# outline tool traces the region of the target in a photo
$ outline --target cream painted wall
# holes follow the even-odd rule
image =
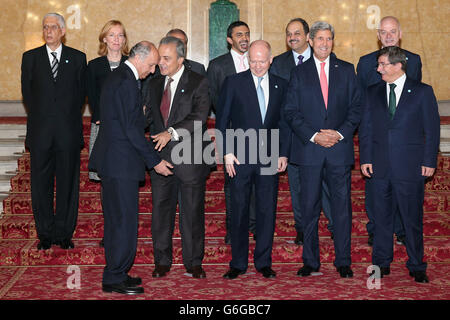
[[[399,18],[403,32],[402,47],[421,55],[423,66],[423,81],[432,85],[438,100],[450,100],[450,65],[447,53],[450,49],[449,23],[450,15],[450,0],[356,0],[234,0],[240,9],[241,19],[250,25],[252,40],[263,39],[271,43],[275,55],[286,50],[284,35],[285,25],[291,18],[302,17],[311,24],[318,20],[326,20],[334,26],[336,34],[334,51],[339,58],[357,64],[359,57],[378,48],[375,26],[380,17],[387,15],[393,15]],[[208,11],[211,0],[77,0],[2,0],[2,9],[0,15],[0,29],[1,57],[3,70],[0,74],[0,100],[21,100],[20,83],[20,68],[22,52],[43,44],[41,26],[42,16],[48,12],[59,12],[65,16],[67,24],[66,44],[85,52],[89,61],[97,56],[98,34],[105,22],[111,19],[119,19],[125,24],[131,45],[140,40],[149,40],[155,43],[171,28],[180,28],[185,30],[189,37],[188,57],[208,65]]]

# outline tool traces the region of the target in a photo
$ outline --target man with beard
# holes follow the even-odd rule
[[[250,37],[250,31],[248,26],[245,22],[239,21],[235,21],[228,26],[227,33],[227,41],[231,48],[229,52],[210,61],[207,74],[209,85],[209,91],[214,111],[217,113],[220,110],[216,110],[219,96],[222,85],[226,77],[249,69],[248,52]],[[225,181],[224,188],[226,204],[226,229],[225,244],[231,244],[230,226],[231,222],[230,214],[231,208],[230,183],[230,177],[225,173]],[[255,214],[254,190],[252,190],[250,205],[250,218],[249,229],[255,236],[256,223]]]

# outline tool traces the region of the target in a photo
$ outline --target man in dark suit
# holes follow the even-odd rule
[[[351,262],[351,222],[352,218],[351,195],[351,167],[354,162],[353,135],[360,120],[360,98],[353,65],[331,55],[334,37],[334,28],[327,23],[318,21],[310,29],[310,44],[313,50],[313,57],[296,68],[292,73],[285,104],[285,112],[286,120],[294,133],[291,149],[291,162],[299,166],[302,189],[301,196],[301,204],[304,236],[303,255],[304,266],[296,273],[301,276],[308,276],[314,271],[318,271],[320,267],[318,224],[321,206],[322,180],[326,181],[329,188],[331,199],[331,214],[334,226],[335,265],[341,277],[352,277]]]
[[[277,274],[271,269],[272,262],[271,257],[277,204],[278,186],[278,173],[286,171],[290,142],[290,131],[283,119],[282,106],[287,86],[287,81],[268,73],[272,59],[270,45],[266,41],[258,40],[251,44],[249,50],[249,60],[250,70],[227,77],[224,82],[218,102],[216,126],[222,137],[222,146],[217,139],[223,157],[227,173],[231,178],[231,197],[232,201],[231,220],[231,238],[232,258],[229,269],[223,278],[233,279],[246,272],[248,265],[248,256],[249,240],[248,236],[249,210],[251,191],[254,185],[256,199],[256,230],[257,236],[254,254],[254,263],[257,271],[267,278],[273,278]],[[245,136],[249,133],[250,139],[240,139],[239,133]],[[270,164],[264,158],[267,154],[270,158]],[[279,130],[279,135],[274,136],[273,132]],[[229,133],[230,129],[235,130],[233,135]],[[266,138],[261,137],[266,133]]]
[[[158,50],[161,57],[159,64],[161,75],[152,79],[149,84],[147,114],[147,118],[150,124],[150,132],[156,149],[162,158],[174,164],[174,175],[169,177],[163,177],[151,171],[153,208],[152,217],[152,235],[154,252],[155,266],[152,277],[163,277],[170,270],[172,263],[172,238],[175,224],[176,208],[179,196],[182,204],[180,208],[180,228],[182,243],[183,262],[187,271],[195,278],[205,278],[206,274],[202,267],[204,252],[205,225],[204,218],[204,206],[206,182],[206,178],[210,170],[203,158],[203,151],[209,143],[201,140],[206,130],[206,122],[210,106],[207,78],[186,68],[183,63],[185,56],[185,47],[182,41],[174,37],[166,37],[161,40]]]
[[[209,85],[209,91],[212,102],[212,107],[215,112],[220,112],[217,109],[219,95],[224,81],[227,76],[248,70],[248,49],[250,38],[250,30],[247,24],[242,21],[235,21],[228,26],[227,31],[227,41],[230,48],[229,52],[210,61],[207,73]],[[224,189],[226,205],[226,230],[225,243],[230,245],[231,241],[230,229],[231,225],[231,212],[230,179],[225,170],[224,172],[225,176]],[[256,235],[255,214],[254,190],[252,190],[250,209],[250,219],[249,230]]]
[[[378,83],[382,81],[381,75],[377,71],[377,58],[379,50],[373,52],[361,57],[357,66],[357,78],[361,89],[362,101],[364,101],[364,95],[367,88],[374,84]],[[377,32],[378,38],[381,43],[382,47],[392,46],[396,46],[400,47],[400,41],[402,36],[402,32],[400,28],[400,24],[397,18],[390,16],[386,16],[380,20],[380,24]],[[406,73],[409,78],[420,82],[422,77],[422,65],[420,56],[403,49],[406,56],[407,62]],[[366,226],[369,237],[368,244],[373,245],[373,232],[374,227],[372,203],[371,202],[373,192],[371,192],[371,180],[366,178],[366,185],[365,202],[367,215],[369,220]],[[399,213],[397,210],[395,214],[394,230],[397,237],[397,244],[405,244],[405,230]]]
[[[186,58],[183,63],[186,68],[202,75],[206,77],[207,75],[204,65],[200,63]],[[186,34],[183,30],[179,29],[172,29],[165,35],[175,37],[179,39],[184,43],[186,51],[186,56],[187,54],[187,50],[188,38]]]
[[[409,259],[406,264],[415,281],[425,283],[429,281],[426,272],[427,265],[423,260],[424,251],[423,244],[423,216],[424,180],[433,175],[436,167],[440,133],[440,121],[436,99],[430,86],[414,80],[407,75],[407,60],[404,51],[394,45],[380,50],[378,60],[378,69],[383,81],[368,88],[364,105],[364,111],[360,128],[360,160],[362,173],[371,180],[373,190],[374,237],[372,263],[380,267],[381,276],[390,274],[390,264],[393,260],[394,211],[399,210],[406,232],[406,248]]]
[[[292,69],[306,61],[311,57],[312,51],[308,43],[309,26],[305,20],[301,18],[295,18],[290,21],[286,27],[286,44],[291,49],[275,57],[270,68],[271,73],[289,81]],[[303,238],[302,217],[300,207],[300,194],[301,190],[300,186],[299,169],[297,165],[289,163],[287,168],[289,181],[289,186],[295,223],[295,227],[297,234],[294,242],[298,245],[303,245]],[[330,214],[330,204],[328,187],[323,180],[322,206],[323,212],[329,221],[328,228],[332,233],[332,222]]]
[[[28,110],[26,146],[30,149],[31,169],[31,191],[33,212],[39,241],[38,249],[49,249],[52,244],[58,244],[64,249],[74,248],[72,237],[75,229],[78,215],[80,157],[80,151],[83,146],[82,123],[81,109],[85,100],[85,92],[84,79],[86,67],[86,57],[84,53],[64,45],[62,41],[66,31],[64,19],[60,14],[50,13],[43,18],[43,36],[46,44],[40,47],[28,51],[23,54],[21,70],[21,80],[23,100]],[[56,208],[54,208],[54,182],[55,176],[57,187]]]
[[[90,157],[89,168],[97,172],[101,178],[103,199],[104,220],[105,220],[104,242],[106,265],[103,272],[102,289],[106,292],[116,292],[124,294],[138,294],[144,292],[143,288],[138,286],[142,283],[141,278],[128,276],[128,272],[132,266],[136,252],[137,242],[138,219],[139,182],[145,179],[145,167],[154,168],[155,174],[170,175],[172,166],[160,158],[150,143],[144,137],[145,119],[143,114],[138,81],[153,72],[159,59],[159,54],[152,43],[144,41],[135,45],[131,50],[129,59],[110,74],[106,80],[102,89],[100,101],[100,115],[101,127]]]

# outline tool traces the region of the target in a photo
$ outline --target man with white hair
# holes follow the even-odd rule
[[[43,20],[43,37],[45,41],[44,45],[28,51],[23,54],[21,70],[21,81],[23,100],[28,112],[26,146],[30,149],[31,169],[31,188],[32,206],[39,240],[38,249],[49,249],[52,244],[58,244],[64,249],[73,248],[72,236],[75,229],[78,213],[80,156],[80,151],[83,146],[82,121],[81,109],[85,100],[84,74],[86,67],[86,57],[84,53],[64,45],[62,40],[66,32],[64,18],[56,13],[48,13]],[[57,187],[56,208],[53,207],[55,178]]]
[[[357,79],[361,89],[362,101],[364,101],[364,96],[366,91],[369,87],[382,81],[381,74],[377,71],[378,64],[377,57],[380,51],[380,49],[361,57],[357,66]],[[391,16],[386,16],[381,19],[377,33],[378,38],[383,48],[390,46],[395,46],[400,47],[400,41],[402,37],[402,33],[399,20],[395,17]],[[403,49],[406,56],[406,73],[409,78],[420,82],[422,78],[422,65],[420,56]],[[366,226],[369,236],[368,243],[371,247],[373,243],[374,231],[374,224],[371,203],[372,194],[371,187],[371,181],[366,179],[366,191],[365,196],[366,210],[369,221]],[[400,216],[397,210],[395,214],[394,231],[397,237],[397,244],[405,244],[405,230]]]

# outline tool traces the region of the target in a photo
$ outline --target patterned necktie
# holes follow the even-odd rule
[[[258,77],[257,94],[259,105],[261,113],[262,120],[264,123],[266,112],[265,99],[264,94],[263,87],[262,89],[261,83],[263,79],[263,77]]]
[[[57,58],[57,53],[55,52],[51,52],[51,54],[53,57],[53,59],[51,67],[53,78],[55,81],[58,71],[58,66],[59,64]]]
[[[325,62],[323,62],[321,63],[320,80],[320,84],[324,101],[326,109],[327,109],[328,97],[328,84],[326,75],[324,67],[325,67]]]
[[[161,115],[162,115],[164,123],[164,126],[167,126],[167,123],[169,115],[171,99],[171,92],[170,85],[173,80],[172,78],[168,78],[168,80],[165,88],[163,94],[162,100],[160,106]]]
[[[300,55],[299,54],[298,59],[297,65],[299,65],[303,63],[304,56]]]
[[[396,84],[392,83],[388,85],[390,86],[389,100],[388,109],[390,120],[393,120],[395,114],[396,108],[396,97],[395,90]]]

